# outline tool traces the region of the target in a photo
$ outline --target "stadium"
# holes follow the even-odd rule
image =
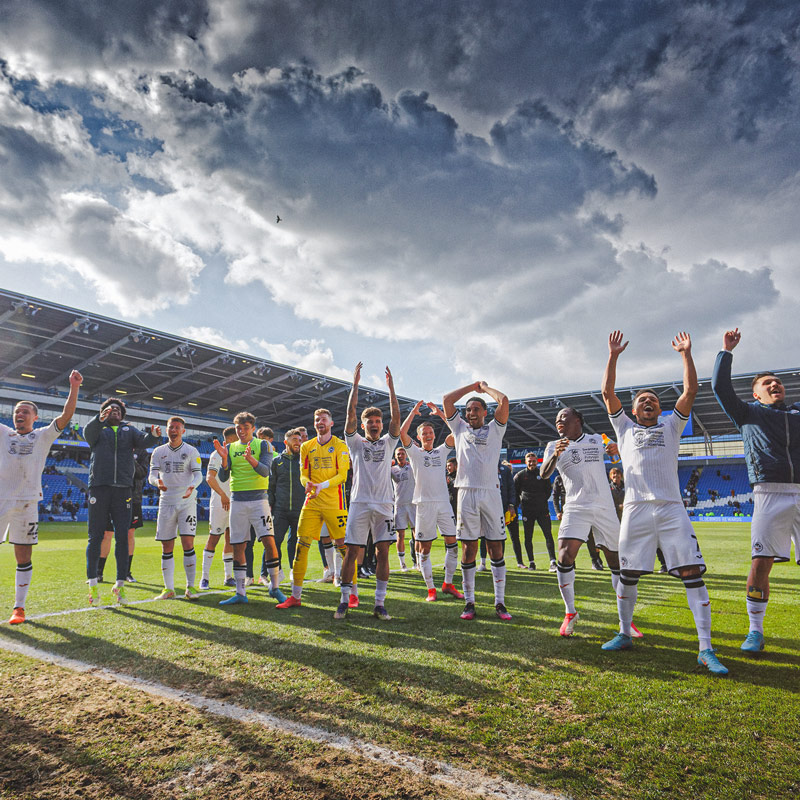
[[[476,576],[477,626],[466,629],[454,602],[425,603],[425,585],[417,571],[400,572],[393,553],[388,600],[394,619],[386,626],[356,610],[342,623],[330,619],[339,591],[329,584],[308,582],[302,608],[278,613],[263,586],[252,585],[249,605],[221,610],[222,567],[216,562],[210,588],[195,602],[155,599],[162,588],[158,544],[153,540],[158,491],[146,491],[127,605],[116,605],[106,587],[103,606],[88,606],[84,582],[89,448],[81,432],[107,396],[125,400],[128,422],[143,429],[178,413],[186,422],[186,440],[199,449],[205,474],[213,440],[239,410],[248,410],[273,430],[278,451],[287,430],[312,423],[315,408],[327,407],[339,426],[345,418],[350,383],[17,293],[0,291],[0,419],[11,428],[14,404],[23,398],[38,404],[41,425],[61,413],[71,369],[84,374],[75,416],[51,448],[43,477],[39,537],[25,625],[0,627],[5,672],[4,751],[0,781],[4,796],[212,797],[227,796],[344,797],[790,797],[800,790],[797,611],[800,571],[793,560],[773,570],[768,652],[749,658],[738,646],[747,624],[743,600],[753,499],[740,437],[703,378],[680,448],[678,474],[685,505],[706,558],[716,648],[732,674],[716,681],[695,662],[693,622],[680,583],[665,575],[648,576],[640,585],[636,621],[644,636],[631,653],[604,653],[599,646],[613,631],[616,617],[608,571],[593,571],[583,548],[576,563],[581,622],[572,638],[558,637],[561,603],[552,573],[508,568],[507,596],[513,619],[506,625],[480,610],[491,606],[491,572]],[[503,456],[518,471],[531,451],[540,463],[547,442],[558,438],[554,416],[563,408],[579,409],[587,433],[615,435],[598,390],[560,396],[513,398]],[[206,539],[210,488],[204,483],[198,492],[198,547]],[[13,552],[10,544],[0,549],[5,598],[10,598]],[[669,410],[682,391],[679,384],[649,384]],[[364,401],[388,412],[391,400],[385,390],[362,387]],[[779,371],[789,398],[800,397],[800,370]],[[732,381],[739,396],[748,398],[753,374],[740,374]],[[431,554],[440,579],[444,549],[438,541]],[[318,556],[312,552],[309,579],[323,573]],[[616,390],[626,405],[641,386]],[[434,418],[437,446],[448,433]],[[361,589],[371,597],[375,578],[365,578]],[[416,400],[399,397],[402,417]],[[536,557],[545,553],[537,531]]]

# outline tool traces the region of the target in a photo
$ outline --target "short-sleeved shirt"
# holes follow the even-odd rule
[[[578,439],[569,442],[568,446],[559,456],[556,462],[556,467],[562,478],[565,492],[564,505],[571,509],[582,508],[593,508],[599,505],[611,507],[613,503],[608,487],[608,480],[604,463],[604,447],[601,436],[583,433]],[[543,458],[545,462],[553,455],[558,441],[551,441],[546,446]]]
[[[414,474],[415,481],[413,499],[414,504],[425,502],[449,502],[450,498],[447,482],[446,464],[451,448],[445,443],[428,451],[413,444],[406,449]]]
[[[446,421],[454,437],[458,466],[455,484],[456,488],[499,489],[498,464],[502,447],[502,441],[506,426],[495,419],[477,429],[472,428],[457,412]]]
[[[682,501],[677,471],[680,437],[688,419],[676,410],[672,414],[660,417],[658,424],[648,427],[637,424],[621,409],[615,414],[609,416],[618,438],[618,446],[624,468],[625,480],[625,504],[642,501]]]
[[[37,428],[26,434],[20,434],[13,428],[0,424],[0,497],[5,500],[40,500],[42,496],[42,474],[51,445],[61,432],[54,419],[48,426]]]
[[[216,476],[219,487],[226,496],[230,498],[229,480],[222,481],[219,476],[219,473],[222,468],[222,460],[220,454],[215,451],[210,454],[207,470],[207,474],[213,471],[217,473]],[[210,507],[216,508],[219,504],[221,508],[221,499],[216,491],[211,490]]]
[[[394,485],[394,502],[396,508],[409,505],[413,502],[415,486],[415,478],[411,465],[408,461],[403,467],[396,465],[391,468],[391,475]]]
[[[160,496],[160,504],[167,505],[178,505],[184,502],[189,503],[196,499],[196,488],[202,481],[201,459],[199,453],[195,447],[183,441],[179,447],[173,448],[169,443],[156,447],[152,452],[150,467],[150,483],[156,485],[159,479],[167,486],[167,490],[162,492]],[[192,494],[187,498],[182,497],[190,485],[194,487]]]
[[[345,440],[349,449],[353,471],[353,481],[351,493],[351,502],[386,503],[393,503],[393,489],[391,475],[392,455],[399,439],[387,433],[374,442],[357,433],[351,434],[345,433]]]

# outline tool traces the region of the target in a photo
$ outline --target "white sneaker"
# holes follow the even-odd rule
[[[326,568],[323,573],[323,575],[318,582],[328,583],[333,582],[334,578],[333,572],[330,568]]]
[[[254,583],[254,579],[251,577],[247,577],[245,580],[245,586],[252,586]]]
[[[482,572],[487,570],[486,563],[482,560],[479,565],[475,568],[477,572]]]
[[[340,587],[341,585],[341,579],[339,575],[334,575],[332,581],[334,586],[336,587]]]

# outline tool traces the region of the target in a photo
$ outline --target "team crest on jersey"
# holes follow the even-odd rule
[[[335,447],[331,446],[328,449],[329,454],[334,452],[334,448]]]
[[[184,460],[188,459],[188,453],[184,452],[182,452],[181,455],[181,459]]]
[[[124,431],[128,431],[130,429],[129,426],[125,426],[121,428]]]
[[[580,451],[576,450],[572,450],[570,454],[570,459],[572,464],[577,464],[581,462],[581,455]]]
[[[97,500],[98,499],[94,496],[91,496],[89,499],[89,504],[93,505],[96,504]]]

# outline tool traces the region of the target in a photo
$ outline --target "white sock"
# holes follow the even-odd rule
[[[267,560],[265,564],[270,581],[270,589],[277,589],[279,585],[279,577],[280,565],[279,558],[277,557],[273,560]]]
[[[161,559],[163,581],[166,590],[170,591],[174,591],[174,573],[175,565],[173,553],[162,553],[162,561]]]
[[[405,568],[405,551],[402,551],[398,550],[397,553],[401,568]]]
[[[576,613],[574,598],[575,571],[574,564],[567,567],[562,565],[559,561],[557,565],[558,583],[560,592],[565,605],[565,613],[572,614]]]
[[[223,559],[224,575],[226,580],[233,577],[234,563],[232,555],[223,555]]]
[[[464,594],[466,603],[475,603],[475,573],[476,565],[474,561],[466,564],[463,561],[461,565],[462,575],[462,590]]]
[[[755,631],[763,634],[763,623],[768,601],[758,601],[747,598],[747,611],[749,619],[749,627],[750,631]]]
[[[618,591],[620,575],[619,570],[611,570],[611,576],[612,586],[615,593],[618,594]]]
[[[343,582],[340,585],[340,603],[348,603],[350,596],[352,592],[352,584]]]
[[[16,569],[15,597],[14,608],[24,608],[32,576],[32,562],[27,562],[26,564],[18,565]]]
[[[291,593],[293,598],[300,600],[302,593],[302,585],[297,585],[293,583],[291,589]]]
[[[618,587],[617,600],[618,611],[620,623],[620,633],[631,636],[631,626],[634,609],[638,595],[638,584],[628,585],[621,579]]]
[[[418,553],[418,559],[421,573],[425,581],[426,586],[429,590],[434,589],[433,570],[429,553]]]
[[[210,581],[210,569],[215,555],[214,551],[203,550],[203,559],[201,580]]]
[[[491,559],[491,569],[494,582],[494,593],[495,605],[500,604],[504,604],[504,600],[506,581],[506,567],[504,559],[502,558],[496,561]]]
[[[698,636],[700,650],[712,649],[711,636],[711,624],[710,601],[707,588],[702,580],[698,578],[684,579],[688,604],[694,618]]]
[[[444,578],[444,582],[448,584],[452,584],[458,564],[457,545],[458,544],[454,543],[451,545],[446,543],[446,548],[444,568],[445,575]]]
[[[342,554],[339,551],[332,543],[323,546],[326,551],[326,557],[329,569],[332,569],[333,575],[341,580],[341,570],[343,558]]]
[[[376,579],[375,600],[375,606],[384,606],[388,585],[388,580],[384,580]]]
[[[89,581],[89,585],[90,587],[97,586],[98,584],[98,579],[96,578],[90,578]]]
[[[197,560],[195,551],[193,547],[191,550],[184,550],[183,557],[183,563],[186,576],[187,588],[195,586]]]
[[[246,578],[246,564],[234,564],[233,572],[236,583],[236,594],[246,595],[246,588],[245,584]]]

